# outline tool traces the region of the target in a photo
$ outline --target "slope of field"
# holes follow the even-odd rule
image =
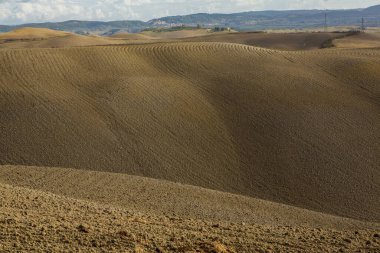
[[[146,45],[57,49],[0,49],[0,164],[81,168],[132,174],[183,183],[255,197],[346,217],[375,221],[380,221],[379,127],[380,123],[379,109],[380,52],[376,50],[330,50],[302,52],[286,52],[266,50],[242,45],[219,43],[163,43]]]
[[[370,33],[361,33],[354,36],[351,36],[334,40],[334,45],[339,48],[380,48],[380,33],[372,32],[368,32]]]
[[[166,40],[179,39],[195,37],[199,37],[208,35],[213,34],[206,29],[189,29],[189,30],[167,31],[144,31],[140,33],[127,33],[123,32],[115,34],[109,37],[113,38],[123,39],[130,40]],[[219,33],[214,33],[217,34],[225,34],[228,32],[217,32]]]
[[[340,229],[363,229],[367,228],[380,229],[380,224],[373,224],[324,214],[275,203],[247,197],[191,186],[165,181],[114,173],[79,170],[63,168],[49,168],[14,166],[0,166],[0,183],[34,189],[74,198],[125,208],[134,212],[157,216],[170,215],[184,218],[220,222],[249,223],[253,222],[257,225],[318,227]]]
[[[243,44],[256,46],[265,48],[285,50],[307,50],[318,49],[330,45],[332,41],[336,41],[336,46],[346,48],[351,47],[355,48],[364,47],[376,47],[377,44],[376,35],[372,34],[362,38],[363,34],[352,39],[346,37],[349,33],[260,33],[248,32],[244,33],[230,32],[223,32],[211,33],[205,29],[201,29],[173,31],[147,31],[140,33],[118,33],[109,37],[89,36],[79,35],[65,32],[39,28],[23,28],[6,33],[0,34],[0,48],[53,48],[104,45],[148,43],[152,43],[156,41],[165,42],[169,42],[173,40],[178,40],[194,42],[222,42]]]
[[[66,32],[56,31],[47,29],[33,28],[24,28],[22,29],[16,30],[6,33],[0,34],[0,48],[52,48],[85,46],[96,45],[121,44],[125,42],[121,40],[114,40],[109,38],[93,36],[86,36],[78,35]]]
[[[272,49],[287,50],[305,50],[318,49],[323,47],[330,41],[339,38],[345,37],[348,33],[311,33],[307,32],[295,33],[266,33],[248,32],[243,33],[234,33],[214,34],[207,36],[192,38],[184,39],[184,41],[201,42],[223,42],[244,44],[254,46]]]
[[[5,33],[0,33],[0,40],[16,40],[35,39],[36,39],[58,37],[66,36],[72,34],[72,33],[47,29],[41,28],[23,28],[15,30]]]
[[[120,32],[122,33],[117,33],[109,37],[116,39],[134,40],[150,40],[157,39],[157,38],[147,35],[140,33],[132,33]]]
[[[191,219],[186,219],[170,216],[156,216],[133,213],[125,209],[76,200],[43,192],[8,185],[0,184],[0,252],[30,252],[34,251],[43,252],[81,251],[90,252],[196,252],[266,252],[270,251],[281,252],[298,252],[343,251],[352,252],[356,251],[375,252],[380,245],[379,234],[374,230],[367,229],[345,230],[326,229],[305,227],[277,226],[221,222],[217,223]]]
[[[178,39],[196,37],[201,37],[206,35],[210,35],[210,32],[206,29],[192,29],[188,30],[168,31],[145,31],[139,34],[152,38],[165,40],[170,39]],[[221,34],[225,34],[225,32],[220,32]]]

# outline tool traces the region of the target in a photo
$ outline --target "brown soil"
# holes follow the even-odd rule
[[[221,42],[242,44],[272,49],[287,50],[310,50],[333,46],[333,41],[337,41],[336,45],[339,47],[352,47],[356,48],[360,45],[365,46],[363,43],[359,44],[351,42],[350,37],[345,38],[350,33],[324,33],[318,32],[282,33],[265,33],[245,32],[241,33],[235,32],[210,32],[205,29],[186,30],[166,32],[157,32],[149,31],[138,33],[118,33],[109,37],[91,36],[86,36],[78,35],[66,32],[35,28],[23,28],[6,33],[0,34],[0,48],[51,48],[72,47],[102,45],[127,44],[146,44],[159,42],[163,43],[177,40],[191,42]],[[371,38],[372,48],[378,42]],[[366,39],[366,44],[368,47],[368,39]]]
[[[380,125],[378,96],[379,98],[380,63],[379,50],[331,50],[290,53],[266,50],[234,44],[210,43],[172,43],[128,46],[57,49],[36,49],[0,50],[1,143],[0,164],[6,164],[76,168],[124,173],[162,179],[260,198],[322,212],[359,219],[380,221],[380,205],[376,204],[380,193],[379,151],[379,130],[375,126]]]
[[[263,200],[187,185],[165,181],[114,173],[79,170],[60,168],[9,166],[0,166],[0,183],[39,190],[77,199],[81,199],[114,206],[122,207],[137,213],[160,216],[168,214],[193,219],[200,219],[217,222],[252,223],[259,225],[299,226],[342,229],[373,228],[380,228],[380,224],[378,225],[306,210]]]
[[[306,50],[319,49],[325,47],[328,42],[341,37],[347,36],[347,33],[311,33],[307,32],[293,33],[263,33],[247,32],[245,33],[236,33],[214,34],[208,36],[186,39],[183,41],[202,42],[223,42],[243,44],[259,47],[267,48],[271,49],[288,50]]]
[[[205,42],[170,42],[147,40],[135,45],[87,46],[97,44],[123,43],[123,39],[90,37],[40,31],[40,36],[30,37],[25,30],[26,37],[16,37],[0,45],[8,47],[46,47],[50,48],[0,49],[0,252],[33,251],[156,252],[338,252],[377,252],[379,247],[380,197],[380,130],[380,49],[335,49],[315,50],[327,37],[330,41],[332,34],[290,35],[284,40],[284,35],[246,34],[217,35],[201,37],[235,43]],[[237,43],[287,49],[312,49],[308,51],[282,51],[259,48]]]
[[[72,47],[85,46],[98,45],[121,44],[126,43],[121,40],[114,40],[110,38],[95,36],[84,36],[71,33],[67,32],[57,31],[48,29],[34,28],[24,28],[5,33],[0,34],[0,48],[53,48]]]
[[[290,226],[281,226],[259,225],[252,223],[207,222],[203,220],[187,219],[170,216],[157,216],[138,214],[131,212],[126,209],[72,199],[44,192],[0,184],[0,252],[29,252],[33,251],[44,252],[82,251],[91,252],[213,252],[221,253],[232,252],[319,252],[335,251],[350,252],[358,251],[376,252],[380,246],[379,234],[376,230],[364,229],[343,230]]]

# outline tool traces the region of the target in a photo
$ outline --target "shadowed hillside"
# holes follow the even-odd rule
[[[252,196],[314,210],[360,219],[379,221],[380,208],[378,198],[380,193],[379,150],[379,110],[380,50],[332,50],[301,52],[286,52],[266,50],[242,45],[219,43],[173,43],[167,44],[59,49],[0,49],[0,163],[5,164],[80,168],[125,173],[163,179]]]

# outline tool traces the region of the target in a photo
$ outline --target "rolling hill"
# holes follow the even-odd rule
[[[64,32],[46,29],[34,28],[23,28],[6,33],[0,34],[0,48],[52,48],[73,47],[103,45],[134,44],[163,43],[176,41],[191,42],[221,42],[242,44],[272,49],[289,50],[311,50],[330,47],[347,48],[374,48],[379,46],[377,32],[369,32],[364,34],[355,32],[333,32],[329,33],[315,32],[282,33],[242,32],[211,32],[206,29],[191,29],[175,31],[146,31],[139,33],[128,33],[122,32],[106,37],[86,35],[80,35]]]
[[[379,97],[379,50],[319,50],[290,52],[270,50],[243,45],[223,43],[176,42],[141,45],[50,49],[0,49],[0,144],[0,164],[74,168],[122,173],[172,181],[271,201],[334,215],[376,222],[380,220],[379,156]]]
[[[21,28],[5,33],[0,34],[0,48],[50,48],[73,47],[84,46],[99,45],[120,44],[125,43],[121,40],[113,40],[109,38],[105,37],[93,36],[87,36],[79,35],[67,32],[57,31],[48,29],[40,28]]]
[[[167,31],[163,30],[163,31],[159,30],[145,31],[138,33],[126,33],[124,32],[116,33],[110,36],[111,38],[115,38],[131,40],[167,40],[187,38],[196,37],[200,37],[212,34],[206,29],[194,29],[190,29]]]
[[[221,42],[242,44],[264,48],[284,50],[307,50],[320,49],[329,45],[332,41],[350,36],[354,36],[354,34],[346,33],[310,33],[306,32],[294,33],[273,33],[242,32],[236,33],[213,34],[206,36],[191,38],[186,38],[182,41],[195,42]]]
[[[373,30],[363,33],[249,33],[239,32],[211,33],[205,29],[155,29],[133,34],[120,31],[109,37],[89,36],[38,28],[24,28],[0,35],[0,252],[29,251],[154,252],[326,252],[377,252],[380,245],[380,177],[379,84],[380,52],[378,48],[378,34]]]
[[[72,34],[68,32],[59,31],[43,28],[30,28],[27,27],[18,29],[5,33],[1,33],[0,36],[0,40],[6,40],[10,41],[15,40],[32,40],[50,38],[62,37],[67,36]]]
[[[339,48],[369,48],[380,48],[380,33],[378,32],[368,32],[366,33],[362,33],[355,36],[336,39],[334,42],[335,46]]]
[[[145,22],[141,21],[110,21],[110,22],[91,21],[67,20],[69,21],[60,22],[32,23],[12,26],[8,26],[4,25],[0,26],[0,32],[8,32],[12,30],[21,28],[26,27],[41,28],[45,28],[54,30],[65,31],[74,33],[85,34],[89,32],[96,34],[100,34],[119,31],[136,32],[140,31],[146,27]]]

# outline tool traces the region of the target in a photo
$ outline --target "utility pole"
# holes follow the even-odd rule
[[[362,17],[361,26],[361,31],[364,32],[365,30],[365,21],[364,17]]]
[[[324,28],[324,32],[327,32],[327,9],[325,12],[325,17]]]

